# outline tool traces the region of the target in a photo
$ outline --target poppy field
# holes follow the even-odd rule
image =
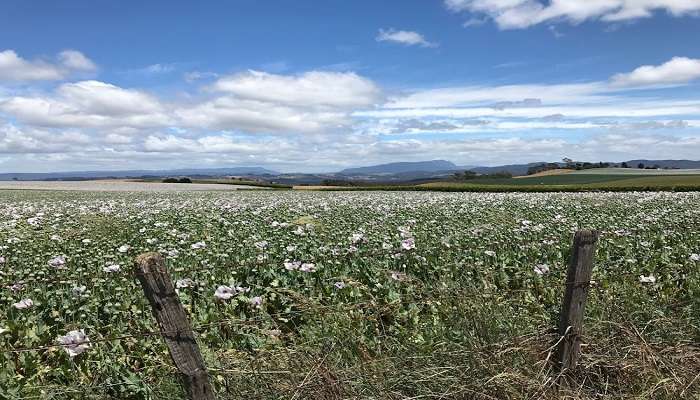
[[[585,319],[583,354],[568,393],[572,398],[698,399],[700,390],[700,193],[492,193],[252,191],[229,192],[56,192],[0,190],[0,398],[32,399],[183,398],[184,394],[143,292],[133,273],[134,257],[146,252],[163,253],[179,297],[188,314],[218,397],[236,399],[453,399],[557,398],[551,363],[572,235],[578,229],[589,228],[601,231]]]

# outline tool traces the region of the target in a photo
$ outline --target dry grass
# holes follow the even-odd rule
[[[545,171],[530,175],[520,176],[514,177],[514,179],[528,178],[546,176],[558,175],[567,174],[574,172],[576,170],[566,169],[554,169]]]

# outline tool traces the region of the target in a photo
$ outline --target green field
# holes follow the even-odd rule
[[[599,191],[603,190],[618,191],[689,191],[700,190],[700,175],[651,175],[641,176],[633,174],[626,175],[584,174],[566,174],[535,177],[500,179],[477,179],[461,182],[437,182],[417,185],[421,188],[437,190],[494,191]]]
[[[700,389],[700,237],[696,226],[700,226],[700,193],[490,193],[247,191],[155,193],[0,191],[0,399],[182,399],[180,382],[141,289],[132,272],[134,257],[147,251],[165,256],[219,399],[484,399],[683,399],[696,400]],[[583,355],[570,387],[556,391],[552,356],[573,231],[586,227],[602,231],[585,318]],[[78,337],[71,347],[60,346],[70,332]]]

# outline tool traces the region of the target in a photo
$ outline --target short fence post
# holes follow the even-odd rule
[[[557,350],[557,365],[559,372],[570,371],[574,369],[580,354],[581,336],[583,325],[584,311],[594,264],[595,248],[599,233],[594,230],[579,230],[575,235],[567,273],[565,293],[562,306],[558,331],[561,338]]]
[[[180,302],[166,267],[165,260],[159,253],[147,253],[137,257],[135,263],[135,273],[143,288],[145,295],[148,300],[174,363],[182,376],[184,387],[189,399],[196,400],[215,400],[209,377],[184,308]]]

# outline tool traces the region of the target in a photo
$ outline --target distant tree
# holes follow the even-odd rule
[[[169,177],[162,180],[163,183],[192,183],[191,179],[187,177],[176,178],[172,177]]]
[[[638,166],[639,169],[644,169],[645,167],[644,163],[639,163]]]
[[[622,162],[621,167],[622,168],[629,168],[628,164],[626,163],[628,162]]]

